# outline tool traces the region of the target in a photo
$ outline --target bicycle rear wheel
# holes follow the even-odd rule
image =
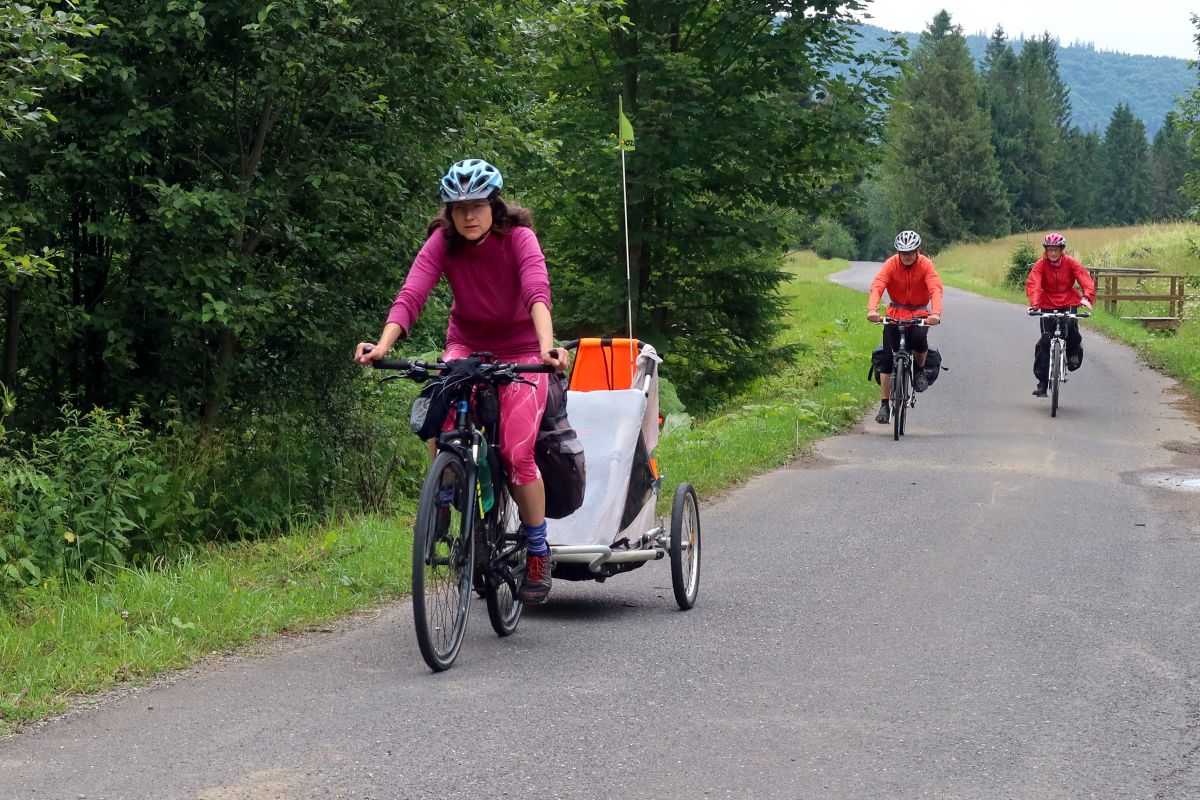
[[[436,455],[426,477],[419,500],[413,546],[413,605],[415,630],[420,651],[427,665],[436,672],[448,669],[454,662],[464,638],[471,599],[474,546],[473,530],[475,518],[465,463],[454,454],[443,451]]]
[[[1053,339],[1051,344],[1050,377],[1051,417],[1056,417],[1059,400],[1060,382],[1063,369],[1064,347],[1062,339]]]
[[[519,622],[523,609],[523,602],[516,598],[513,586],[508,583],[503,574],[489,574],[486,578],[485,596],[490,623],[497,635],[504,637],[514,632]],[[496,549],[501,552],[517,544],[520,536],[520,523],[515,503],[504,490],[499,499],[506,505],[499,522],[501,539]],[[506,569],[515,586],[523,579],[526,560],[526,547],[522,544],[497,567],[502,573]]]

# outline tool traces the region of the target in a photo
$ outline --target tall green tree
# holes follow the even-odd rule
[[[954,241],[1003,235],[1009,231],[1009,207],[995,159],[988,116],[982,105],[982,88],[960,27],[953,25],[949,13],[941,11],[922,34],[896,95],[887,135],[886,173],[895,227],[918,229],[932,252]]]
[[[1064,138],[1063,151],[1063,165],[1055,180],[1061,188],[1060,200],[1063,211],[1062,223],[1053,227],[1090,227],[1102,224],[1101,194],[1100,187],[1102,179],[1101,150],[1103,141],[1097,132],[1084,132],[1077,127],[1072,127]]]
[[[11,140],[55,121],[53,113],[39,104],[46,90],[80,79],[86,70],[84,59],[73,46],[76,39],[96,35],[104,27],[90,22],[73,11],[45,8],[37,10],[29,6],[12,3],[0,7],[0,73],[5,77],[0,83],[0,140]],[[3,281],[4,322],[2,331],[3,355],[0,361],[0,386],[15,392],[19,362],[17,346],[24,293],[29,282],[53,273],[55,266],[48,248],[30,252],[24,245],[21,228],[11,223],[0,227],[0,277]]]
[[[1025,148],[1024,132],[1021,127],[1022,83],[1021,66],[1002,28],[998,26],[989,39],[981,67],[983,98],[990,120],[991,137],[1000,178],[1004,185],[1010,208],[1015,206],[1025,191],[1026,178],[1022,165]]]
[[[32,244],[60,249],[65,257],[56,277],[25,286],[22,320],[5,349],[18,351],[30,410],[55,407],[61,397],[118,409],[140,398],[154,410],[171,404],[213,429],[230,413],[241,416],[284,402],[312,410],[354,374],[345,354],[348,341],[377,326],[389,292],[396,289],[436,201],[432,188],[439,173],[468,144],[487,155],[536,147],[536,139],[508,113],[529,95],[513,71],[529,68],[527,36],[517,9],[487,3],[384,0],[232,0],[223,3],[149,5],[131,0],[85,0],[78,13],[110,26],[106,33],[82,44],[93,70],[82,82],[45,95],[61,122],[0,148],[0,161],[10,164],[0,221],[22,223]]]
[[[559,157],[541,165],[543,224],[552,258],[572,266],[555,288],[556,313],[569,330],[613,333],[625,330],[626,267],[621,226],[621,168],[613,136],[619,95],[636,132],[636,150],[628,156],[630,266],[636,334],[664,344],[674,377],[691,400],[704,402],[722,389],[771,367],[762,358],[776,328],[779,311],[780,253],[794,235],[787,224],[797,217],[813,219],[836,208],[872,160],[888,86],[880,56],[856,56],[852,15],[862,3],[717,0],[709,3],[647,0],[610,8],[606,23],[563,48],[546,90],[554,97],[545,129],[563,144]],[[851,66],[849,77],[835,73],[840,62]]]
[[[1114,110],[1107,126],[1101,151],[1100,197],[1103,222],[1110,225],[1128,225],[1146,221],[1151,217],[1153,209],[1147,141],[1144,123],[1135,117],[1127,104],[1119,104]]]
[[[1061,224],[1062,210],[1059,201],[1062,183],[1058,171],[1062,162],[1063,137],[1070,118],[1068,90],[1059,76],[1055,41],[1045,34],[1025,41],[1019,59],[1020,89],[1017,110],[1017,125],[1021,146],[1018,162],[1023,181],[1019,189],[1012,197],[1012,215],[1020,227],[1040,229]]]
[[[1185,188],[1188,173],[1196,168],[1188,137],[1174,114],[1168,114],[1155,136],[1151,145],[1149,170],[1153,199],[1152,218],[1156,220],[1179,220],[1184,218],[1193,203],[1186,193]]]

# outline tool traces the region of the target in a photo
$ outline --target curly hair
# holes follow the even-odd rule
[[[492,214],[492,226],[489,232],[506,233],[517,227],[534,228],[533,213],[527,209],[514,204],[510,205],[506,203],[498,196],[493,196],[488,200]],[[468,241],[458,233],[451,216],[451,204],[447,203],[443,208],[442,213],[432,219],[427,228],[427,236],[432,235],[436,230],[441,229],[446,239],[448,252],[452,254],[461,249]]]

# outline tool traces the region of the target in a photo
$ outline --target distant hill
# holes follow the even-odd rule
[[[1175,107],[1178,98],[1190,92],[1197,84],[1197,76],[1185,59],[1158,56],[1134,55],[1095,49],[1090,43],[1060,46],[1058,53],[1061,77],[1070,88],[1072,122],[1086,131],[1104,132],[1114,107],[1121,102],[1129,104],[1134,114],[1146,123],[1151,138],[1161,125],[1166,114]],[[874,49],[874,44],[891,36],[886,29],[864,24],[861,50]],[[980,33],[966,36],[968,47],[977,63],[982,61],[989,35]],[[910,47],[915,48],[920,34],[909,33]],[[1023,40],[1009,40],[1018,52]]]

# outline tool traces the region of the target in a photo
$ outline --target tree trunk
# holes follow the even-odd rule
[[[0,381],[11,392],[15,393],[17,389],[17,373],[19,365],[19,349],[20,317],[23,300],[24,288],[19,284],[10,288],[6,293],[6,319],[3,358],[3,371],[0,375]]]
[[[212,380],[208,387],[202,413],[202,426],[205,433],[211,433],[219,422],[221,407],[226,398],[229,378],[233,365],[235,339],[233,331],[225,326],[218,335],[216,361]]]

